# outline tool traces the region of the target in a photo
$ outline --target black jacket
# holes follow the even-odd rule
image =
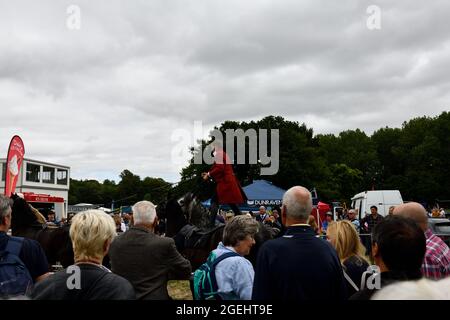
[[[339,259],[335,250],[327,241],[317,238],[313,230],[307,225],[289,226],[284,236],[264,243],[259,252],[256,265],[252,299],[259,300],[315,300],[330,301],[343,300],[347,299],[345,281]]]
[[[125,279],[117,275],[112,273],[104,267],[101,267],[88,264],[78,264],[80,274],[78,276],[76,269],[66,269],[58,272],[37,283],[30,297],[36,300],[129,300],[135,299],[135,293],[131,284]],[[77,283],[76,277],[80,277],[79,278],[79,283]]]
[[[420,269],[416,274],[412,274],[408,275],[404,273],[394,272],[382,272],[380,275],[380,283],[381,287],[380,289],[385,287],[393,283],[401,281],[417,280],[421,278]],[[367,287],[362,290],[357,292],[350,297],[350,300],[370,300],[373,295],[377,292],[377,289],[368,289]]]

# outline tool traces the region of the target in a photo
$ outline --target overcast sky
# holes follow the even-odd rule
[[[450,89],[450,32],[449,28],[450,0],[436,0],[428,2],[407,0],[387,1],[306,1],[230,0],[54,1],[0,1],[0,153],[5,157],[9,141],[14,134],[22,136],[26,149],[26,157],[71,166],[73,178],[119,179],[118,175],[125,168],[142,176],[161,177],[172,182],[178,181],[182,165],[171,162],[171,151],[176,143],[170,140],[175,129],[184,129],[191,133],[194,121],[202,121],[206,131],[226,120],[257,120],[267,115],[281,115],[290,120],[304,122],[317,133],[337,133],[343,130],[360,128],[369,134],[383,126],[398,127],[405,121],[417,116],[434,116],[449,109]],[[369,30],[366,20],[372,15],[366,11],[371,4],[381,8],[381,29]],[[80,8],[80,29],[76,29],[76,12],[67,10],[72,3]]]

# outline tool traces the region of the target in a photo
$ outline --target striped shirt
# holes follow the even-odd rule
[[[445,277],[450,276],[450,249],[438,236],[434,235],[430,229],[425,232],[426,242],[426,251],[424,259],[422,266],[422,273],[424,277],[437,280]]]

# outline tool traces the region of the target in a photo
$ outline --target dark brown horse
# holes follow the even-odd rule
[[[205,262],[210,252],[216,248],[218,244],[222,239],[224,225],[210,226],[209,211],[205,208],[198,205],[198,200],[189,193],[179,200],[173,199],[164,204],[158,205],[157,209],[158,219],[164,222],[165,228],[165,236],[173,238],[179,252],[191,262],[193,270],[197,269],[199,266]]]
[[[44,223],[39,222],[38,217],[34,214],[32,209],[26,201],[14,194],[11,198],[13,200],[11,228],[12,228],[12,235],[28,238],[36,240],[40,243],[46,254],[50,266],[55,265],[58,261],[64,268],[74,263],[73,252],[72,246],[69,234],[69,226],[57,227],[49,227]]]
[[[191,193],[187,193],[182,199],[178,200],[172,199],[163,205],[159,205],[157,209],[159,220],[164,220],[166,228],[165,236],[174,238],[178,251],[190,261],[193,269],[194,270],[206,261],[208,256],[212,250],[216,249],[218,244],[222,240],[224,224],[215,225],[211,225],[210,215],[212,214],[208,208],[204,207],[199,199]],[[255,265],[257,252],[262,243],[273,238],[273,233],[267,226],[260,224],[259,230],[255,237],[255,244],[247,258]]]

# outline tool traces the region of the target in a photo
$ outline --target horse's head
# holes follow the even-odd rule
[[[11,227],[14,235],[20,236],[33,239],[39,242],[47,257],[48,262],[52,265],[59,261],[65,267],[66,267],[73,263],[73,251],[69,233],[70,226],[64,226],[61,228],[45,228],[45,219],[37,210],[33,208],[22,198],[16,195],[11,196],[12,201],[13,199],[12,211]]]
[[[159,209],[158,218],[161,219],[165,219],[166,223],[166,236],[171,237],[175,236],[179,231],[182,227],[188,223],[181,206],[178,201],[174,199],[169,199],[163,208]]]
[[[159,234],[160,235],[166,234],[167,230],[166,221],[167,223],[167,217],[166,210],[167,202],[166,201],[159,203],[156,207],[156,215],[158,220],[158,224],[155,229],[155,233]]]
[[[259,226],[258,231],[255,235],[254,237],[255,241],[255,245],[251,248],[249,255],[248,254],[247,259],[251,262],[254,267],[256,266],[256,261],[259,249],[265,241],[269,240],[274,238],[274,234],[271,229],[273,229],[261,222],[259,222]]]
[[[13,201],[12,210],[12,214],[11,227],[13,232],[18,229],[37,226],[41,226],[36,216],[33,212],[29,204],[22,198],[16,195],[12,195],[11,198]]]
[[[211,213],[206,207],[204,207],[198,197],[197,197],[192,193],[188,192],[180,201],[180,206],[189,223],[198,227],[202,229],[206,229],[210,227],[211,221],[210,217]]]
[[[193,193],[189,192],[182,197],[182,198],[177,201],[181,209],[189,222],[190,218],[189,214],[192,210],[192,206],[194,202],[195,197]]]
[[[166,210],[167,202],[160,202],[162,203],[158,203],[158,205],[156,207],[156,213],[158,220],[165,220],[166,218]]]

